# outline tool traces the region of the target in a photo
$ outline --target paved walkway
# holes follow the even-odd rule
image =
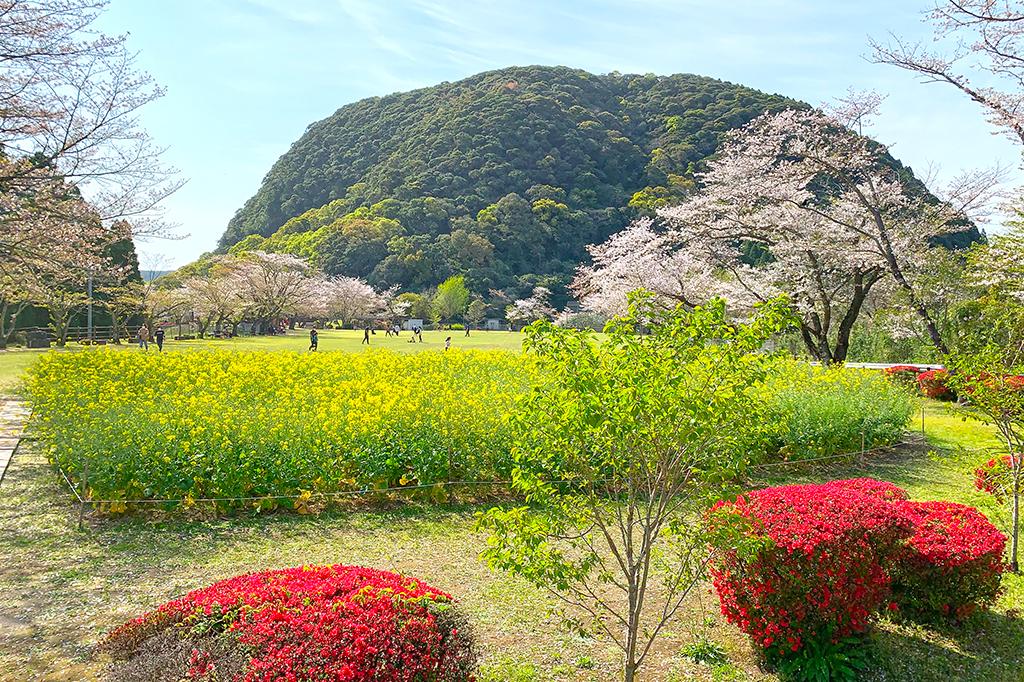
[[[26,405],[20,400],[8,399],[0,399],[0,481],[1,483],[20,440],[24,427],[29,415],[29,411]]]

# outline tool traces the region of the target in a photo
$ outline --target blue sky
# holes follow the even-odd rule
[[[144,110],[142,121],[189,183],[166,202],[167,214],[186,238],[141,243],[143,266],[177,267],[212,249],[234,211],[254,192],[273,162],[314,121],[357,99],[454,80],[488,69],[527,64],[561,64],[600,73],[611,71],[664,74],[686,72],[716,77],[819,104],[854,89],[873,89],[888,97],[871,135],[891,146],[893,154],[922,173],[932,163],[945,178],[965,169],[1001,162],[1016,169],[1021,163],[1016,147],[993,133],[976,107],[946,87],[918,84],[911,75],[866,61],[868,36],[883,38],[891,31],[912,39],[930,37],[921,15],[931,0],[461,0],[177,0],[170,2],[112,0],[99,25],[107,33],[130,33],[130,47],[138,52],[138,64],[168,89],[165,97]]]

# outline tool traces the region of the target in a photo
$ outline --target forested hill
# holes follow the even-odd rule
[[[221,249],[263,248],[308,256],[330,273],[364,277],[374,285],[416,290],[432,287],[451,274],[465,273],[470,287],[483,295],[496,288],[517,297],[539,283],[561,291],[578,263],[586,258],[585,245],[602,241],[640,213],[683,194],[724,133],[766,111],[805,104],[730,83],[694,75],[596,75],[570,68],[531,66],[487,72],[457,82],[353,102],[311,126],[273,166],[257,192],[234,216],[220,242]]]

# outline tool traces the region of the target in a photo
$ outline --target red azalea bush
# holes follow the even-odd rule
[[[457,682],[471,680],[476,657],[471,634],[449,595],[412,578],[361,567],[336,565],[303,567],[248,574],[225,580],[183,596],[113,630],[99,646],[115,659],[111,677],[121,680],[152,679],[239,680],[246,682],[269,682],[273,680],[364,680]]]
[[[888,599],[891,579],[887,570],[914,529],[912,523],[888,497],[898,499],[902,491],[888,483],[857,479],[821,485],[793,485],[758,490],[739,497],[735,502],[718,503],[712,513],[713,523],[740,521],[752,548],[732,547],[720,553],[710,573],[725,616],[747,634],[771,656],[783,658],[807,644],[827,639],[834,643],[867,630],[870,619]]]
[[[922,393],[928,397],[933,399],[944,400],[953,400],[955,395],[950,387],[946,383],[948,375],[947,370],[929,370],[920,373],[917,377],[918,384]]]
[[[914,524],[914,533],[901,560],[894,583],[894,599],[900,606],[912,612],[962,620],[979,608],[993,604],[999,593],[1006,537],[982,514],[972,507],[945,501],[917,502],[904,501],[900,503],[902,511]]]
[[[902,385],[909,387],[917,387],[918,383],[918,376],[923,370],[918,367],[910,365],[894,365],[883,370],[884,375],[894,381]]]
[[[863,633],[882,606],[915,614],[963,619],[979,608],[992,604],[999,592],[1006,538],[975,508],[948,502],[910,502],[906,491],[891,483],[860,477],[813,485],[793,485],[757,490],[738,497],[734,502],[719,502],[710,513],[712,531],[727,539],[710,570],[724,616],[751,637],[770,659],[782,662],[830,655],[842,650],[846,638]]]
[[[886,501],[909,500],[909,494],[903,489],[892,483],[868,478],[856,478],[854,479],[836,480],[821,484],[824,489],[834,489],[839,488],[856,491],[873,496]]]

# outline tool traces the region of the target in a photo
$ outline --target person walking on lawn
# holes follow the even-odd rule
[[[140,328],[138,332],[138,343],[140,348],[144,350],[148,350],[148,345],[150,334],[148,327],[144,324]]]
[[[316,328],[312,328],[310,331],[310,342],[309,351],[313,352],[317,351],[318,347],[318,332]]]
[[[158,328],[154,336],[159,352],[162,352],[165,336],[165,330],[162,328]]]

